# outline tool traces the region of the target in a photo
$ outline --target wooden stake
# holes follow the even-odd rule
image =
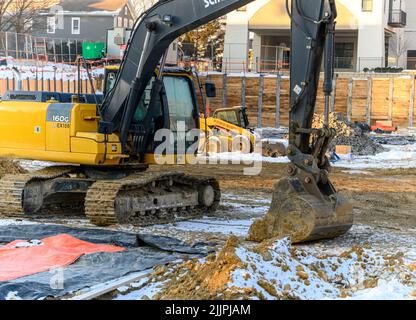
[[[414,126],[414,111],[415,87],[415,79],[413,76],[411,79],[410,102],[409,105],[409,128],[413,128]]]
[[[372,93],[373,81],[371,77],[370,76],[367,80],[367,110],[366,117],[368,126],[369,125],[371,125],[371,121],[372,105]]]
[[[223,108],[227,108],[227,84],[228,82],[227,75],[228,74],[224,73],[223,78],[223,96],[222,98]]]
[[[258,128],[262,128],[262,116],[263,102],[264,84],[264,75],[260,75],[259,82],[259,91],[258,110]]]
[[[352,119],[352,108],[353,90],[353,78],[350,78],[348,82],[348,88],[347,113],[347,117],[348,121],[351,121]]]
[[[278,73],[277,77],[276,90],[276,128],[280,128],[280,121],[281,103],[281,77]]]
[[[394,78],[390,78],[389,83],[389,96],[388,113],[388,120],[391,121],[393,120],[393,111],[394,93]]]

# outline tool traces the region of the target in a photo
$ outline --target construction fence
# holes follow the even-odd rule
[[[8,32],[0,32],[0,57],[9,58],[41,61],[62,62],[74,62],[79,55],[82,55],[82,44],[87,40],[73,39],[64,39],[45,37],[36,37],[31,35]]]
[[[86,62],[87,65],[75,63],[56,63],[27,60],[7,59],[7,65],[0,65],[0,95],[3,96],[5,92],[10,90],[37,91],[50,91],[66,93],[72,93],[80,91],[83,93],[90,93],[103,91],[104,73],[103,61]],[[90,76],[92,79],[92,86],[90,80]]]
[[[403,128],[416,127],[415,76],[412,74],[398,74],[384,75],[357,73],[345,74],[339,73],[334,81],[335,89],[331,98],[331,111],[343,114],[351,121],[365,122],[371,125],[380,120],[393,121],[394,125]],[[216,84],[217,92],[217,97],[208,100],[208,106],[210,112],[222,107],[242,106],[246,107],[252,125],[258,127],[276,127],[287,126],[289,121],[289,77],[285,75],[261,74],[250,73],[246,75],[231,75],[220,73],[205,73],[200,76],[201,82],[209,81]],[[78,77],[75,71],[70,77],[55,74],[44,77],[37,75],[21,79],[14,77],[0,79],[0,94],[3,95],[8,90],[39,91],[37,90],[70,93],[78,92],[87,93],[99,92],[103,90],[103,73],[93,72],[93,89],[83,69],[82,77]],[[317,112],[322,114],[324,107],[323,83],[321,78],[320,89],[317,100]]]
[[[0,79],[0,95],[3,96],[6,91],[42,91],[66,93],[76,93],[79,91],[83,94],[90,94],[102,91],[103,87],[103,79],[99,78],[93,79],[93,87],[88,79],[73,80],[67,79],[68,80],[60,79],[31,79],[27,78],[19,81],[16,79]]]
[[[214,71],[230,73],[250,72],[265,73],[278,73],[290,69],[290,48],[281,46],[263,45],[252,45],[248,49],[247,44],[233,43],[226,44],[224,48],[218,49],[212,44],[207,44],[203,53],[197,51],[197,45],[190,43],[182,43],[180,47],[180,52],[179,61],[186,62],[192,59],[196,64],[199,71],[203,72]],[[382,57],[355,57],[352,53],[348,56],[340,55],[336,55],[334,61],[334,66],[337,71],[361,72],[365,69],[383,68],[390,65],[395,66],[397,61],[388,61]],[[245,53],[246,58],[241,57],[242,53]]]
[[[378,121],[384,120],[393,121],[394,125],[401,128],[416,127],[415,79],[415,75],[387,75],[383,76],[362,74],[339,74],[334,83],[335,89],[331,99],[331,111],[343,114],[351,121],[365,122],[371,125]],[[288,126],[289,120],[289,77],[272,75],[227,76],[226,74],[213,74],[202,77],[202,81],[215,82],[217,89],[217,98],[209,99],[208,106],[210,112],[219,108],[235,106],[245,106],[251,123],[254,127],[275,127]],[[323,84],[321,78],[320,89],[317,101],[317,113],[324,113],[324,105]]]
[[[234,73],[247,72],[270,73],[278,73],[284,70],[288,70],[290,66],[290,49],[286,47],[265,45],[257,46],[253,46],[249,49],[246,44],[234,43],[227,44],[224,48],[219,48],[209,42],[205,47],[205,53],[198,52],[196,43],[181,43],[180,47],[179,62],[184,67],[187,63],[191,63],[201,72],[215,71],[220,72]],[[247,58],[232,58],[236,55],[234,53],[242,54]],[[261,56],[254,56],[256,52]]]

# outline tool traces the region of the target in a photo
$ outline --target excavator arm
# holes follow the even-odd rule
[[[293,242],[304,242],[335,237],[344,234],[351,228],[353,221],[352,206],[343,196],[339,194],[329,180],[330,164],[327,157],[327,149],[335,134],[333,130],[328,127],[329,101],[331,95],[334,72],[334,40],[336,12],[335,0],[292,0],[291,4],[286,0],[287,11],[291,18],[291,65],[289,143],[287,153],[291,163],[288,170],[289,177],[281,180],[276,184],[273,194],[272,204],[268,213],[264,218],[255,222],[250,229],[250,239],[256,241],[262,241],[269,238],[285,236],[291,236]],[[312,123],[316,105],[323,60],[325,67],[324,73],[325,115],[325,126],[321,129],[312,129]]]
[[[328,146],[334,134],[328,127],[329,100],[333,90],[332,86],[334,73],[334,40],[336,12],[335,0],[314,0],[310,1],[294,0],[292,4],[292,9],[288,11],[292,19],[292,35],[290,99],[290,131],[288,155],[293,164],[300,169],[312,174],[319,181],[325,178],[326,171],[329,167],[329,162],[326,156]],[[312,122],[316,107],[317,94],[322,66],[324,60],[324,66],[325,124],[325,128],[318,130],[312,128]]]

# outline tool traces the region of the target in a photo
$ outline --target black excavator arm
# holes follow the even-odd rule
[[[334,136],[334,131],[328,127],[329,99],[333,89],[332,87],[334,72],[334,40],[336,12],[335,0],[292,0],[290,5],[288,0],[286,6],[292,22],[291,31],[291,56],[290,113],[288,158],[292,161],[289,167],[289,177],[281,180],[275,186],[272,203],[269,211],[265,218],[255,222],[250,229],[250,239],[254,241],[261,241],[275,237],[290,236],[293,242],[304,242],[335,237],[344,234],[351,228],[353,221],[352,206],[343,196],[339,194],[329,180],[328,174],[330,168],[330,164],[326,155],[328,147]],[[315,111],[323,60],[325,67],[324,91],[325,95],[325,126],[321,129],[313,129],[312,124]]]
[[[325,178],[326,172],[329,167],[329,163],[325,153],[333,136],[334,132],[328,128],[329,100],[333,90],[334,64],[334,40],[336,12],[335,0],[293,0],[290,10],[287,0],[287,8],[292,20],[291,80],[290,89],[290,137],[289,158],[297,167],[315,176],[316,180],[320,181]],[[322,60],[324,64],[325,126],[322,130],[311,129],[316,103],[320,76],[322,68]]]

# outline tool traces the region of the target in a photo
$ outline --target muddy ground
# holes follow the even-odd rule
[[[220,182],[224,198],[218,212],[219,217],[206,217],[200,220],[151,228],[152,232],[178,236],[193,241],[197,239],[221,242],[216,259],[212,258],[206,262],[186,262],[182,265],[175,265],[155,270],[148,280],[105,295],[103,299],[170,299],[179,297],[187,299],[226,299],[230,298],[281,299],[323,299],[332,298],[377,299],[414,299],[416,292],[416,274],[409,271],[416,261],[416,169],[384,170],[368,170],[362,171],[335,168],[331,175],[334,185],[354,203],[355,226],[345,235],[335,239],[293,246],[291,250],[307,257],[306,262],[297,259],[297,273],[285,283],[285,273],[275,266],[267,267],[268,259],[258,258],[254,270],[244,267],[239,258],[253,255],[250,243],[244,241],[251,222],[266,213],[271,201],[271,191],[275,182],[286,175],[286,164],[263,164],[263,170],[259,176],[243,176],[243,166],[227,165],[173,168],[191,174],[214,175]],[[343,269],[342,264],[349,265],[344,274],[334,274],[332,279],[325,278],[324,283],[317,284],[316,288],[328,286],[329,291],[319,294],[313,283],[313,262],[323,256],[331,257],[329,270]],[[353,250],[367,250],[370,257],[364,264],[343,258]],[[243,242],[234,249],[222,246],[231,235],[235,235]],[[273,256],[280,260],[284,251],[275,249],[282,244],[278,242],[266,246]],[[309,273],[306,281],[299,278],[299,267]],[[246,275],[243,280],[238,280],[239,272]],[[357,266],[364,269],[356,274]]]
[[[265,293],[257,295],[256,291],[247,296],[253,298],[285,298],[308,299],[357,297],[364,289],[376,290],[365,294],[362,298],[407,298],[416,296],[416,269],[413,275],[408,275],[409,265],[416,265],[416,169],[397,169],[355,170],[339,168],[332,168],[331,179],[334,185],[353,202],[355,222],[354,227],[345,235],[336,239],[294,246],[294,250],[306,251],[308,257],[317,257],[325,255],[336,257],[344,255],[354,248],[365,246],[370,250],[369,255],[375,258],[367,264],[371,267],[359,275],[344,273],[346,283],[339,284],[339,275],[317,286],[330,286],[332,293],[319,295],[314,291],[308,291],[298,279],[291,284],[292,288],[290,292],[269,296]],[[243,170],[248,167],[241,165],[222,165],[151,167],[151,171],[169,170],[198,175],[214,176],[219,180],[222,191],[222,202],[215,215],[193,220],[142,228],[127,226],[112,227],[120,230],[155,234],[175,237],[190,243],[201,242],[217,244],[212,248],[218,253],[231,236],[236,236],[242,241],[241,250],[248,250],[247,255],[252,255],[249,243],[245,242],[249,228],[253,221],[267,213],[271,201],[273,185],[280,179],[286,176],[287,165],[279,164],[263,163],[261,174],[254,176],[244,175]],[[149,280],[103,295],[101,299],[133,299],[172,298],[170,288],[183,287],[185,283],[172,283],[165,285],[169,280],[164,276],[159,279],[157,270],[149,270]],[[192,296],[194,291],[182,293],[185,298],[207,299],[211,298],[247,297],[234,292],[223,296],[223,291],[217,288],[213,291],[207,291],[204,295]],[[86,219],[78,217],[72,219],[56,217],[41,222],[50,222],[76,226],[93,227]],[[379,256],[388,259],[392,256],[401,258],[393,266],[383,261],[377,263]],[[177,276],[181,272],[181,267],[171,266],[164,274]],[[383,294],[397,282],[400,289],[393,288],[387,295]],[[307,270],[310,263],[295,260]],[[258,263],[267,271],[267,264],[263,261]],[[164,295],[159,292],[164,288],[168,288],[168,292]],[[250,270],[250,274],[258,275],[260,273]],[[195,280],[192,276],[189,281],[194,284]],[[201,268],[197,262],[193,267]],[[260,279],[258,283],[263,283],[266,279]],[[347,291],[341,293],[340,286]],[[237,266],[231,265],[230,272]],[[356,276],[362,280],[352,280]],[[275,284],[277,290],[281,284]],[[186,270],[190,265],[184,264]],[[309,275],[313,278],[313,270]],[[347,264],[351,262],[341,262]]]
[[[339,168],[333,168],[331,174],[331,180],[338,190],[349,197],[354,202],[354,214],[356,223],[377,227],[391,228],[401,230],[416,229],[416,169],[372,170],[359,171]],[[271,201],[271,191],[275,183],[286,175],[287,165],[281,164],[272,164],[264,163],[261,174],[256,176],[245,176],[243,172],[244,166],[238,165],[190,166],[186,167],[178,166],[172,169],[192,174],[215,176],[220,182],[221,188],[224,194],[237,194],[243,204],[246,196],[260,198]],[[160,168],[152,168],[151,170],[160,170]]]

